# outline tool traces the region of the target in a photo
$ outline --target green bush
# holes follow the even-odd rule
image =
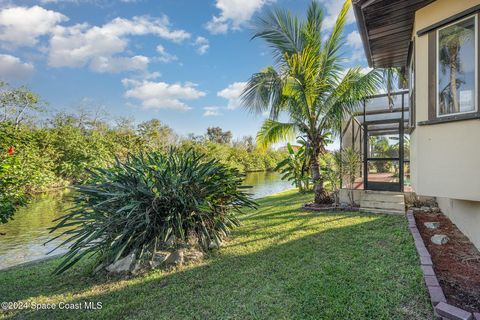
[[[25,188],[18,188],[18,184],[22,185],[21,180],[15,173],[19,168],[18,159],[12,156],[14,155],[1,154],[0,157],[0,224],[8,222],[14,214],[15,208],[16,206],[25,202]]]
[[[221,238],[227,236],[232,228],[238,224],[236,216],[244,207],[255,208],[256,204],[242,186],[243,176],[239,171],[222,164],[217,160],[207,160],[204,155],[190,149],[184,150],[172,148],[168,152],[128,157],[124,162],[118,161],[109,169],[96,169],[91,172],[91,182],[87,185],[78,187],[76,201],[78,208],[62,217],[52,231],[65,230],[60,236],[69,236],[70,250],[56,270],[57,274],[65,271],[86,255],[99,255],[97,270],[133,253],[138,260],[147,257],[173,236],[177,241],[188,242],[193,236],[205,250],[213,243],[219,245]]]
[[[287,145],[288,156],[280,161],[277,165],[275,169],[277,171],[282,175],[282,180],[290,181],[298,188],[300,192],[307,191],[310,189],[310,185],[311,179],[309,170],[309,166],[310,158],[307,151],[306,146],[303,144],[296,152],[289,142]],[[299,140],[298,143],[302,143],[304,141]]]
[[[25,204],[32,193],[42,191],[55,184],[57,180],[52,169],[54,167],[53,162],[45,149],[43,131],[39,130],[36,132],[27,128],[24,130],[15,130],[14,126],[8,123],[0,122],[0,223],[6,223],[12,216],[16,208],[20,205]]]

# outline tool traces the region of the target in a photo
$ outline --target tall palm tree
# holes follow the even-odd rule
[[[449,90],[442,90],[444,99],[446,106],[443,107],[443,113],[455,113],[460,111],[458,95],[457,90],[463,83],[457,79],[457,71],[461,70],[460,55],[460,50],[463,44],[472,39],[472,32],[470,29],[455,25],[443,30],[443,33],[440,40],[440,49],[439,56],[441,63],[442,72],[444,73],[448,65],[450,73],[450,77]]]
[[[319,168],[318,158],[324,152],[330,134],[339,135],[342,121],[357,107],[364,96],[374,94],[380,82],[381,76],[377,70],[364,74],[359,67],[344,70],[341,52],[344,43],[342,33],[346,20],[346,16],[351,4],[347,0],[342,9],[330,34],[323,41],[322,25],[324,17],[321,7],[316,1],[311,2],[307,14],[306,20],[302,21],[287,11],[276,9],[259,18],[253,38],[260,38],[266,41],[274,51],[275,67],[271,66],[251,76],[242,95],[242,101],[245,108],[257,113],[269,112],[269,117],[263,124],[257,136],[258,145],[265,145],[294,138],[297,134],[305,139],[310,153],[310,168],[314,185],[315,203],[322,203],[327,198]],[[288,116],[288,122],[282,122],[278,119],[283,114]]]

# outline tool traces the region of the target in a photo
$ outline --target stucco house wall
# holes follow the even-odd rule
[[[480,249],[480,119],[427,125],[417,125],[411,135],[411,165],[412,185],[416,193],[420,195],[437,197],[440,207],[473,243]],[[416,119],[417,123],[428,120],[428,35],[417,36],[417,31],[427,27],[472,7],[480,4],[480,0],[463,0],[459,1],[445,0],[438,0],[416,12],[412,38],[415,44],[415,55]]]

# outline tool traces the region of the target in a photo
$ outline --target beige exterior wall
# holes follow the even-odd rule
[[[451,220],[470,240],[480,251],[480,202],[474,201],[455,200],[455,199],[437,197],[437,201],[443,213],[445,213]]]
[[[412,185],[417,195],[436,196],[440,207],[473,243],[480,249],[480,120],[463,121],[423,126],[417,126],[411,136],[411,165]],[[445,0],[438,0],[416,12],[413,36],[415,40],[415,60],[416,112],[416,122],[428,120],[428,35],[417,37],[415,32],[476,5],[480,5],[480,0],[463,0],[459,1]]]
[[[464,121],[422,126],[417,126],[412,134],[411,141],[411,149],[412,184],[417,194],[467,200],[480,201],[480,120],[475,120]],[[414,31],[416,49],[415,53],[416,61],[416,122],[428,120],[428,35],[417,37],[415,32],[476,5],[480,5],[480,0],[464,0],[460,1],[438,0],[416,12]]]

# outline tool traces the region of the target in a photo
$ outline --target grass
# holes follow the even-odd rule
[[[300,205],[310,200],[312,195],[300,195],[291,191],[260,199],[260,210],[243,215],[243,223],[226,246],[201,263],[169,271],[153,271],[146,275],[125,280],[115,279],[98,279],[88,274],[89,261],[83,262],[77,267],[60,276],[50,275],[59,260],[54,260],[0,272],[0,301],[32,301],[36,303],[81,303],[85,301],[102,302],[102,310],[57,310],[41,311],[28,310],[4,312],[3,317],[34,319],[92,318],[101,319],[353,319],[432,319],[431,310],[412,240],[408,232],[405,219],[400,216],[374,215],[351,213],[313,213],[299,210]]]

